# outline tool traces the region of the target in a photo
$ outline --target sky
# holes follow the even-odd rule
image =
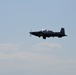
[[[0,75],[76,75],[76,32],[76,0],[0,0]],[[56,38],[46,38],[46,40],[39,38],[35,36],[30,36],[29,32],[32,30],[33,31],[37,31],[42,29],[46,29],[55,31],[59,32],[62,27],[65,28],[66,35],[69,35],[66,37],[60,38],[54,37]]]

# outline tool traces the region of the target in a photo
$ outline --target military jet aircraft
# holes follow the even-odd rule
[[[43,29],[39,31],[29,32],[30,34],[31,36],[31,34],[39,37],[43,37],[43,39],[46,39],[47,36],[48,38],[51,37],[56,37],[60,38],[68,35],[65,35],[65,29],[63,28],[61,28],[60,32],[54,32],[50,30]]]

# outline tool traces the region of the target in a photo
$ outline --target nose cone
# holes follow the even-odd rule
[[[33,35],[36,33],[32,32],[28,32]]]
[[[33,34],[33,32],[28,32],[31,34]]]
[[[32,33],[30,32],[29,32],[30,34]]]

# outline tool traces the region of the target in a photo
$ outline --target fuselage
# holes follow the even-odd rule
[[[60,32],[55,32],[48,30],[38,31],[34,32],[30,32],[30,34],[40,37],[42,36],[44,40],[45,39],[47,38],[45,37],[59,37],[60,38],[64,36],[68,36],[64,34],[66,33],[65,32],[63,28],[62,27]]]
[[[39,33],[35,32],[30,32],[31,34],[37,36],[42,37],[40,36],[51,37],[59,37],[66,36],[66,35],[59,32],[52,32],[48,31],[50,32],[37,32]]]

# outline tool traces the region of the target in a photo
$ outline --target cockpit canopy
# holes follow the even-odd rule
[[[47,31],[47,29],[43,29],[40,31]]]
[[[49,32],[53,33],[53,31],[45,29],[40,30],[43,32]]]

